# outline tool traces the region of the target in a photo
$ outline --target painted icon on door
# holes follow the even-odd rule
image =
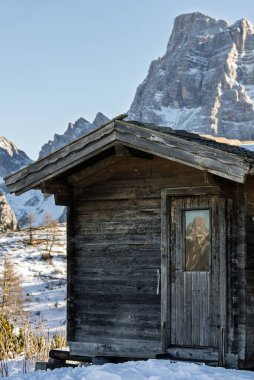
[[[198,209],[194,210],[185,210],[183,214],[184,218],[185,244],[185,271],[209,271],[210,263],[211,240],[210,236],[211,232],[210,211],[209,209]]]

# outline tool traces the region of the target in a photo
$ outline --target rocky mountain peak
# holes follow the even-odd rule
[[[93,123],[92,122],[94,128],[97,128],[104,124],[106,124],[109,120],[110,119],[106,117],[103,113],[99,112],[96,115],[94,120]]]
[[[196,40],[203,41],[211,36],[215,35],[228,26],[227,22],[222,20],[217,20],[213,18],[198,12],[183,14],[175,18],[173,30],[168,44],[168,50],[178,48],[178,49],[184,46],[189,46],[192,42]]]
[[[3,177],[10,174],[31,163],[32,161],[27,155],[8,139],[2,136],[0,136],[0,164],[1,162],[0,169],[0,177]]]
[[[249,37],[249,36],[254,35],[254,27],[252,23],[246,19],[242,18],[234,23],[234,24],[228,27],[228,30],[230,34],[232,39],[236,46],[236,49],[241,53],[243,53],[245,49],[245,44]]]
[[[16,217],[10,206],[7,202],[5,197],[3,193],[0,192],[0,232],[2,232],[10,229],[11,230],[16,230],[18,225]]]
[[[200,13],[192,13],[178,16],[175,21],[173,30],[164,56],[152,62],[147,76],[138,88],[129,112],[129,119],[133,119],[168,126],[177,129],[183,129],[199,133],[245,140],[250,140],[254,138],[254,26],[244,18],[231,25],[222,20],[217,20]]]
[[[82,136],[91,130],[92,130],[105,123],[109,120],[106,116],[99,112],[96,116],[94,121],[91,123],[85,119],[81,117],[77,121],[73,123],[69,123],[66,131],[62,134],[55,134],[53,140],[49,140],[46,144],[43,145],[39,154],[39,158],[42,158],[68,144],[74,140]]]

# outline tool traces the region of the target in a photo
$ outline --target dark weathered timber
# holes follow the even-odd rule
[[[189,348],[173,347],[167,349],[170,358],[173,359],[178,360],[176,359],[195,360],[196,358],[200,358],[197,360],[206,362],[213,361],[218,363],[219,359],[218,351],[215,350],[211,348]]]
[[[247,283],[246,306],[246,356],[250,362],[252,362],[254,369],[254,322],[253,324],[254,318],[254,258],[253,252],[254,250],[254,181],[250,177],[246,184],[246,207],[247,211],[246,220],[246,242],[247,246],[246,263],[246,277]]]
[[[246,196],[244,186],[239,184],[237,187],[236,196],[236,206],[235,210],[237,223],[236,225],[237,231],[237,241],[236,250],[238,263],[237,268],[235,280],[237,283],[237,293],[238,321],[238,334],[237,338],[238,346],[239,365],[241,366],[241,362],[245,361],[246,350],[245,345],[246,347],[246,281],[245,277],[246,257],[246,231],[245,227],[246,219]]]
[[[123,338],[123,354],[125,354],[125,340],[132,338],[135,346],[138,339],[145,342],[150,339],[157,343],[160,338],[160,296],[156,295],[157,277],[157,270],[160,266],[160,256],[154,255],[154,249],[149,249],[151,242],[159,252],[160,240],[156,235],[160,236],[160,230],[146,219],[143,227],[137,218],[129,215],[129,220],[125,220],[123,215],[119,214],[119,220],[115,220],[113,215],[109,219],[107,215],[107,200],[104,201],[105,208],[100,210],[99,219],[105,220],[104,228],[95,228],[93,220],[93,208],[89,211],[86,206],[91,203],[84,198],[84,192],[78,192],[76,201],[80,210],[84,209],[89,214],[84,225],[79,212],[77,220],[77,227],[75,237],[75,263],[79,263],[78,267],[86,268],[86,272],[73,272],[71,283],[73,298],[72,304],[75,311],[75,340],[89,342],[103,342],[107,338],[113,336],[115,340]],[[111,189],[110,206],[116,206],[118,201],[117,192]],[[135,211],[135,215],[140,215],[135,204],[128,205],[128,209]],[[140,275],[140,268],[150,271],[150,277]],[[151,234],[149,240],[145,238],[146,234],[144,226],[149,227]],[[100,314],[101,302],[105,305],[108,313]],[[85,313],[87,307],[96,313],[98,309],[97,318],[92,314]],[[156,201],[149,204],[152,209],[157,208],[160,204]],[[146,315],[142,313],[142,304],[146,309]],[[97,274],[91,277],[89,270]],[[89,255],[93,246],[94,254]],[[99,249],[102,242],[104,249]],[[142,244],[142,250],[140,253],[140,244]],[[125,305],[122,310],[119,305]],[[157,305],[156,313],[153,307]],[[86,289],[85,295],[81,290]],[[113,305],[118,304],[117,310]],[[82,293],[81,300],[78,294]],[[107,199],[106,191],[104,199]],[[93,304],[88,300],[93,300]]]
[[[169,257],[170,253],[169,238],[169,231],[170,227],[169,220],[169,209],[170,205],[169,198],[164,190],[161,198],[161,330],[162,350],[165,351],[168,347],[168,341],[169,343],[171,338],[170,331],[169,316],[170,294],[168,284],[169,275],[170,271],[170,262]]]
[[[60,350],[54,349],[53,349],[49,351],[49,358],[64,361],[68,361],[87,362],[91,362],[92,357],[87,357],[75,355],[71,355],[69,351]]]
[[[38,169],[36,166],[36,171],[30,174],[28,166],[27,169],[23,169],[24,171],[23,175],[19,178],[15,178],[15,185],[9,182],[8,185],[11,192],[14,192],[18,195],[32,188],[36,187],[41,183],[42,178],[44,182],[53,178],[67,170],[81,163],[95,155],[111,147],[116,139],[115,133],[111,132],[110,134],[101,136],[93,145],[87,143],[87,147],[82,146],[74,153],[67,154],[64,160],[59,158],[54,162],[53,167],[51,167],[45,163],[41,163],[44,159],[38,161]],[[19,177],[19,171],[16,175]],[[85,159],[84,156],[84,151],[85,153]]]
[[[137,340],[135,341],[127,339],[116,339],[104,338],[101,343],[97,343],[75,342],[70,341],[69,344],[71,352],[76,355],[81,355],[85,352],[90,353],[91,356],[97,355],[110,356],[120,357],[141,358],[155,358],[157,353],[161,352],[160,344],[153,341],[142,341]]]
[[[164,159],[158,159],[146,161],[131,158],[131,164],[124,165],[124,161],[119,162],[117,166],[112,166],[112,178],[100,185],[95,183],[87,189],[77,188],[75,210],[75,237],[72,242],[76,252],[71,259],[70,289],[73,296],[71,303],[75,314],[74,325],[72,333],[76,341],[91,343],[96,342],[101,343],[110,338],[118,339],[123,338],[123,352],[126,339],[143,341],[152,340],[156,343],[156,347],[161,338],[161,311],[160,306],[163,288],[158,290],[158,271],[168,267],[161,266],[161,175],[163,175],[163,185],[168,185],[175,183],[172,172],[180,178],[180,173],[185,171],[185,167],[178,164],[165,164]],[[194,169],[191,175],[187,175],[178,183],[185,184],[192,183],[194,176],[197,183],[202,186],[198,189],[202,193],[218,193],[218,187],[204,188],[204,176]],[[152,184],[152,189],[147,192],[140,191],[146,183]],[[143,179],[137,177],[137,173],[142,173]],[[169,330],[165,327],[166,335]],[[151,191],[154,196],[150,198]],[[126,162],[130,161],[128,156]]]
[[[117,158],[118,157],[129,157],[133,155],[131,154],[129,149],[123,145],[119,143],[117,143],[113,146],[115,146],[115,150]]]
[[[113,155],[103,160],[98,162],[93,165],[86,168],[70,176],[69,179],[70,182],[75,182],[79,183],[86,180],[95,175],[98,177],[100,172],[104,171],[104,173],[106,168],[108,173],[110,167],[120,163],[122,159],[117,157]],[[86,186],[88,186],[87,182],[86,182]]]
[[[187,163],[192,166],[201,169],[205,169],[210,172],[223,177],[234,180],[238,182],[243,182],[245,177],[251,165],[245,162],[240,159],[224,152],[206,146],[202,148],[202,144],[196,144],[187,140],[183,140],[178,137],[147,129],[143,127],[130,126],[123,122],[118,122],[115,127],[117,132],[117,139],[125,144],[165,158],[169,157],[173,160],[183,163]],[[151,147],[151,141],[153,142]]]
[[[43,370],[45,371],[50,370],[59,369],[63,367],[65,367],[74,368],[78,366],[78,362],[77,364],[70,363],[56,362],[36,362],[35,365],[35,371],[39,371]]]
[[[200,347],[192,358],[199,361],[207,353],[208,359],[215,360],[211,350],[216,353],[217,362],[234,367],[238,366],[239,309],[231,305],[231,299],[239,293],[238,281],[235,285],[235,290],[230,288],[234,283],[237,273],[225,268],[226,266],[236,265],[239,247],[238,230],[240,221],[238,216],[231,216],[239,196],[236,187],[224,180],[205,175],[196,169],[188,170],[183,165],[157,158],[147,161],[127,156],[124,160],[112,165],[110,177],[100,183],[96,180],[85,188],[85,178],[80,171],[82,182],[76,178],[75,204],[73,204],[73,235],[69,240],[73,251],[70,261],[69,289],[71,295],[68,307],[73,311],[73,317],[69,323],[69,334],[72,347],[92,353],[91,344],[97,345],[93,354],[114,352],[114,355],[125,355],[128,350],[125,341],[132,341],[133,346],[141,347],[139,342],[154,342],[156,353],[170,349],[170,343],[176,331],[170,327],[169,318],[172,314],[172,306],[174,302],[184,309],[182,322],[185,326],[179,347],[184,359],[183,343],[188,337],[188,326],[194,318],[190,343]],[[198,277],[186,275],[183,286],[183,297],[179,294],[172,297],[168,282],[170,270],[174,264],[169,258],[171,237],[169,240],[171,213],[175,208],[170,201],[172,197],[183,200],[192,197],[201,208],[201,199],[216,199],[211,205],[213,209],[214,230],[213,235],[215,256],[213,266],[216,275],[212,274],[209,285],[200,273]],[[209,307],[207,306],[205,292],[200,303],[192,294],[209,287]],[[215,332],[211,332],[204,323],[210,309],[213,310],[212,324]],[[158,297],[157,292],[158,269],[160,270],[161,280]],[[149,348],[146,353],[142,352],[139,356],[154,357]],[[186,304],[181,306],[182,298],[186,299]],[[181,323],[181,312],[176,319]],[[121,350],[119,340],[123,338]],[[149,186],[148,190],[144,191],[144,186]],[[99,175],[103,178],[103,169]],[[226,307],[225,298],[229,301]],[[206,348],[210,343],[211,349]]]
[[[134,124],[122,121],[114,121],[86,135],[80,139],[70,144],[14,174],[6,178],[6,183],[11,191],[19,194],[32,188],[38,187],[41,183],[52,179],[96,155],[117,144],[117,151],[121,145],[122,147],[121,151],[128,152],[128,148],[132,148],[153,155],[179,162],[238,182],[243,183],[250,168],[253,164],[254,158],[251,154],[241,154],[241,150],[233,150],[225,149],[223,144],[209,144],[205,143],[205,139],[186,139],[185,135],[181,136],[180,134],[168,133],[164,130],[153,129],[144,125]]]

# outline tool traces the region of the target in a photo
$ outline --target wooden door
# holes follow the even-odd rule
[[[224,200],[215,196],[194,196],[190,197],[171,197],[170,208],[170,260],[169,287],[170,301],[169,314],[170,322],[169,342],[172,347],[212,348],[219,351],[221,331],[225,324],[225,288],[226,284],[225,265],[225,209]]]

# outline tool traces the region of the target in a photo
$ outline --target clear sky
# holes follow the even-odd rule
[[[146,76],[150,62],[165,53],[167,43],[172,29],[174,18],[181,13],[199,11],[216,18],[225,19],[231,23],[243,17],[254,22],[254,0],[103,0],[0,0],[0,134],[10,139],[34,159],[37,158],[41,145],[53,137],[54,133],[63,133],[69,121],[73,122],[80,116],[92,121],[99,110],[109,117],[113,117],[128,110],[138,85]]]

